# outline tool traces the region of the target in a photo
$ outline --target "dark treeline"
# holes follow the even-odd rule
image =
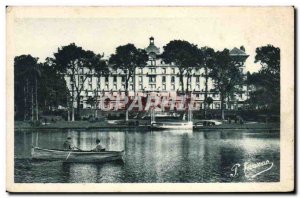
[[[125,70],[125,93],[128,94],[128,85],[129,79],[135,75],[135,69],[138,67],[145,67],[148,60],[148,56],[145,50],[136,48],[133,44],[129,44],[117,47],[115,53],[110,56],[109,60],[104,60],[103,55],[97,54],[92,51],[84,49],[72,43],[57,49],[52,58],[46,58],[45,62],[40,63],[37,58],[30,55],[24,55],[16,56],[14,62],[15,108],[15,119],[20,120],[38,120],[40,113],[46,114],[55,111],[59,106],[63,107],[68,114],[68,120],[75,120],[76,115],[80,115],[80,106],[81,100],[80,93],[85,90],[84,83],[90,75],[96,75],[98,78],[109,75],[109,67]],[[259,47],[256,50],[255,62],[260,63],[262,67],[259,71],[251,74],[249,72],[245,75],[241,72],[240,67],[243,67],[245,60],[231,57],[228,49],[217,51],[208,47],[199,47],[186,41],[180,40],[173,40],[163,47],[165,51],[159,56],[167,63],[174,63],[179,70],[179,76],[181,84],[181,93],[189,94],[189,78],[191,78],[193,68],[204,69],[202,76],[205,80],[204,115],[209,107],[213,102],[212,98],[208,96],[208,80],[212,79],[214,86],[214,90],[220,94],[221,106],[220,112],[224,119],[224,105],[227,99],[234,99],[234,94],[242,91],[242,86],[247,85],[250,91],[250,97],[245,108],[252,110],[264,110],[271,113],[279,113],[280,108],[280,49],[271,45]],[[98,87],[95,90],[95,96],[87,101],[90,104],[97,110],[98,104]],[[67,89],[65,78],[70,78],[71,86],[70,90]],[[77,110],[73,106],[73,102],[77,103]],[[187,81],[183,82],[184,76],[187,77]],[[128,120],[128,111],[125,116]],[[94,73],[89,73],[92,68]]]

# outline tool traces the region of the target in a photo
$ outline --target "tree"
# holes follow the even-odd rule
[[[254,90],[250,93],[250,98],[249,100],[250,104],[254,105],[261,109],[265,109],[269,111],[279,113],[280,111],[280,49],[271,45],[259,47],[256,50],[255,63],[260,63],[262,68],[258,71],[248,75],[247,83],[251,86],[254,86]]]
[[[90,105],[92,107],[90,108],[95,108],[95,118],[97,115],[96,116],[97,109],[96,104],[97,106],[97,96],[95,95],[94,97],[90,97],[86,100],[86,104]]]
[[[120,69],[124,71],[125,75],[125,95],[128,96],[128,89],[129,79],[135,75],[135,71],[137,67],[145,67],[147,63],[148,59],[148,56],[145,50],[139,49],[138,49],[132,44],[128,44],[126,45],[120,46],[116,48],[116,50],[115,54],[112,54],[109,60],[109,62],[113,67],[115,69]],[[128,120],[128,117],[127,104],[126,109],[126,120]]]
[[[203,56],[203,62],[202,67],[204,68],[204,72],[201,76],[205,78],[205,86],[204,103],[204,116],[206,119],[206,113],[207,105],[211,105],[207,102],[211,100],[208,99],[208,81],[210,77],[210,74],[211,70],[214,66],[214,59],[215,53],[214,49],[213,49],[209,47],[202,47],[201,49]]]
[[[236,63],[234,60],[232,60],[229,54],[229,50],[227,49],[222,50],[224,51],[218,51],[216,52],[214,57],[215,65],[212,69],[210,75],[214,82],[214,86],[216,91],[220,92],[221,110],[221,115],[223,120],[224,118],[224,101],[226,97],[231,95],[231,94],[239,89],[240,88],[236,85],[240,85],[243,80],[243,75],[241,71],[239,69],[240,63],[238,67]]]
[[[204,101],[208,106],[209,109],[210,107],[210,106],[213,102],[213,98],[211,97],[207,97],[205,101]]]
[[[73,108],[74,101],[76,101],[77,107],[77,114],[80,115],[81,92],[82,92],[85,86],[85,82],[87,78],[92,76],[91,72],[94,67],[103,56],[97,55],[91,51],[82,49],[82,47],[79,47],[72,43],[67,46],[65,46],[58,48],[58,52],[54,54],[54,62],[58,70],[69,78],[71,83],[71,89],[72,117],[72,121],[74,121],[74,106]]]
[[[39,96],[38,98],[40,106],[44,112],[45,111],[49,110],[51,111],[55,109],[59,106],[68,107],[69,92],[66,83],[64,76],[65,75],[62,75],[58,72],[53,64],[53,59],[49,58],[46,58],[46,61],[42,64],[41,65],[41,72],[42,78],[40,79],[39,88]]]
[[[38,99],[37,101],[38,93],[38,79],[41,75],[39,66],[38,62],[38,58],[33,57],[30,55],[22,55],[14,57],[14,83],[15,89],[14,87],[15,95],[15,110],[17,119],[23,117],[24,120],[28,119],[30,114],[31,120],[34,120],[34,113],[35,115],[35,119],[38,120]]]
[[[164,51],[161,56],[165,63],[170,64],[174,63],[179,70],[179,74],[181,86],[181,91],[184,92],[184,85],[183,81],[184,73],[186,73],[187,79],[187,92],[188,90],[188,84],[191,73],[192,68],[196,67],[197,64],[201,63],[202,56],[201,51],[198,50],[197,46],[189,43],[189,42],[182,40],[172,40],[174,41],[170,41],[167,45],[163,47]]]
[[[97,112],[99,104],[98,94],[99,92],[98,85],[100,82],[100,78],[101,76],[105,76],[109,74],[109,70],[107,62],[104,60],[102,60],[102,57],[98,55],[98,57],[97,55],[98,61],[97,60],[96,65],[94,65],[95,75],[97,78],[97,85],[95,91],[95,109],[95,117],[97,117]]]

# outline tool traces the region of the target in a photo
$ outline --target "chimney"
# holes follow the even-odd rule
[[[243,46],[241,46],[240,49],[241,50],[245,52],[245,47]]]
[[[154,45],[154,38],[152,36],[148,39],[150,40],[150,45]]]

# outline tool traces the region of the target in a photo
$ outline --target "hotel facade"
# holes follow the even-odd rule
[[[170,97],[176,97],[180,95],[182,89],[180,81],[178,68],[173,64],[166,64],[162,59],[158,58],[162,51],[155,45],[153,36],[149,40],[149,46],[145,48],[146,51],[149,56],[149,59],[145,67],[137,67],[134,76],[130,78],[128,86],[128,97],[133,98],[137,96],[147,97],[147,96]],[[79,83],[83,88],[80,94],[80,107],[84,109],[89,108],[96,108],[87,102],[89,98],[97,98],[97,108],[100,110],[104,108],[102,101],[108,98],[110,102],[105,104],[105,108],[106,110],[108,105],[113,111],[116,101],[124,99],[125,93],[125,82],[126,72],[119,69],[115,70],[110,67],[109,75],[103,76],[97,76],[93,70],[85,69],[79,74]],[[192,69],[191,76],[187,83],[187,75],[183,76],[184,89],[188,89],[190,96],[199,110],[204,108],[205,90],[204,68],[200,69]],[[226,98],[224,108],[227,109],[237,109],[243,106],[245,101],[249,98],[247,86],[240,86],[240,91],[229,98]],[[212,79],[208,78],[208,88],[207,97],[211,97],[214,101],[209,106],[210,109],[220,109],[221,105],[219,93],[215,91]],[[230,56],[244,61],[249,57],[242,46],[240,49],[236,48],[230,50]],[[74,85],[69,77],[65,76],[66,82],[71,95],[75,98],[77,97],[73,90],[74,90]],[[244,65],[236,63],[238,68],[244,73]],[[74,98],[73,107],[77,108],[76,100]]]

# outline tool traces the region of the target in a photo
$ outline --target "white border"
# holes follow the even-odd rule
[[[216,0],[204,1],[193,1],[189,0],[181,1],[176,0],[172,1],[161,0],[143,1],[143,2],[135,0],[135,1],[109,0],[103,0],[100,2],[96,0],[86,0],[82,1],[68,0],[63,1],[59,0],[46,1],[34,0],[29,0],[25,1],[19,0],[4,0],[0,2],[1,7],[0,9],[1,15],[0,22],[1,26],[0,37],[0,42],[4,44],[6,40],[5,37],[5,5],[44,5],[42,6],[51,5],[82,5],[86,6],[91,5],[124,5],[128,6],[133,5],[191,5],[189,6],[198,5],[204,6],[207,5],[215,5],[219,6],[226,5],[234,5],[232,6],[246,5],[295,5],[298,9],[300,4],[298,0],[267,0],[269,1],[261,0],[246,1],[234,0],[226,0],[220,1]],[[6,113],[5,109],[6,105],[6,80],[6,68],[3,66],[0,69],[0,79],[2,79],[2,83],[0,83],[0,89],[2,97],[0,101],[0,106],[2,110],[0,114],[0,126],[2,130],[0,138],[0,144],[2,145],[1,154],[2,158],[2,162],[4,162],[6,153],[5,142],[6,137],[5,133],[6,129]],[[1,179],[0,183],[2,195],[5,197],[9,197],[7,193],[5,193],[6,187],[6,183],[5,179],[6,171],[5,163],[1,163],[0,174]],[[6,46],[2,44],[0,48],[1,52],[1,60],[2,66],[6,64]],[[297,20],[297,25],[299,28],[299,20]],[[297,57],[300,53],[298,50]],[[299,68],[298,73],[299,75]],[[298,91],[299,94],[299,88]]]

